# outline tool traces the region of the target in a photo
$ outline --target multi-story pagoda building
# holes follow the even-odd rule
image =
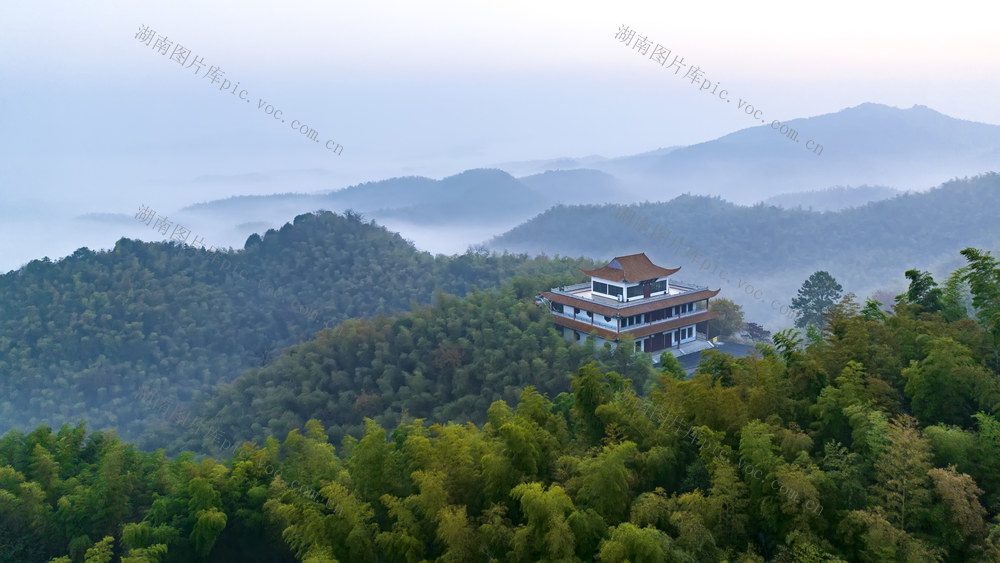
[[[708,321],[716,317],[715,313],[708,311],[708,301],[720,292],[670,279],[681,268],[669,269],[653,264],[644,253],[625,256],[617,257],[602,268],[582,272],[591,277],[591,282],[558,288],[541,294],[548,303],[556,324],[567,339],[580,341],[592,332],[596,332],[599,346],[608,341],[615,347],[624,333],[634,337],[636,350],[651,353],[677,348],[682,345],[708,338]]]

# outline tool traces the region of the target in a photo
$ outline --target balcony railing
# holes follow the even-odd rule
[[[565,296],[589,300],[602,305],[619,309],[634,305],[638,303],[650,303],[673,298],[709,289],[708,287],[671,280],[668,289],[683,289],[678,293],[667,293],[647,298],[641,297],[632,297],[625,301],[620,301],[607,297],[594,295],[591,293],[589,297],[583,297],[579,294],[590,290],[592,285],[588,282],[555,288],[549,290],[553,293]]]
[[[598,313],[594,313],[593,325],[602,328],[618,331],[626,331],[673,321],[682,318],[693,316],[708,310],[696,308],[689,312],[678,314],[655,321],[635,324],[619,329],[613,316],[610,322],[604,321],[604,316]],[[581,310],[581,313],[574,315],[572,312],[572,307],[565,306],[564,311],[560,312],[550,307],[550,312],[555,315],[585,323],[590,323],[591,319],[585,311]]]

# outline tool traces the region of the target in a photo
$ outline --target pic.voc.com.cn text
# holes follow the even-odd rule
[[[674,68],[674,76],[680,76],[679,72],[688,66],[687,73],[680,78],[689,79],[693,85],[699,85],[699,91],[704,91],[728,103],[732,102],[726,89],[718,89],[721,84],[718,80],[714,83],[705,77],[705,72],[698,66],[685,64],[684,59],[670,50],[658,43],[654,44],[647,36],[638,36],[635,31],[625,25],[621,25],[614,38],[618,40],[644,56],[652,50],[649,58],[668,70]],[[761,124],[766,124],[767,120],[763,116],[763,111],[741,98],[737,98],[737,108],[755,120],[759,119]],[[799,143],[798,131],[776,120],[771,120],[770,127],[789,140]],[[805,148],[818,156],[822,156],[823,146],[810,139],[805,142]]]

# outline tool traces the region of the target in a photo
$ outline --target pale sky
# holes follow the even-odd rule
[[[67,238],[55,223],[86,212],[134,212],[140,203],[167,208],[231,195],[333,189],[364,181],[414,174],[438,178],[505,161],[591,155],[618,156],[709,140],[752,125],[751,120],[613,39],[620,25],[627,25],[703,69],[707,77],[780,120],[824,114],[869,101],[906,108],[918,103],[957,118],[1000,125],[1000,45],[995,28],[1000,8],[987,2],[914,3],[910,2],[716,2],[700,3],[559,1],[455,2],[88,2],[3,0],[0,20],[0,101],[3,111],[0,147],[0,235],[8,241],[0,252],[0,270],[12,269],[43,252],[57,258],[80,246],[100,247],[100,240]],[[227,72],[224,78],[240,82],[251,103],[224,92],[133,38],[143,24]],[[256,107],[263,100],[320,132],[316,144]],[[328,138],[344,147],[339,157],[321,147]],[[249,174],[265,177],[265,181],[245,181]]]

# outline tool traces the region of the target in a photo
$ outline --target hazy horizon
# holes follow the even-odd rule
[[[704,70],[706,76],[780,120],[828,114],[869,101],[904,108],[923,104],[952,117],[998,125],[1000,110],[991,93],[1000,85],[1000,63],[990,56],[993,32],[981,7],[952,6],[947,14],[917,12],[903,3],[876,6],[854,2],[816,19],[802,6],[785,1],[773,10],[747,10],[734,3],[666,7],[652,2],[619,7],[592,2],[514,3],[492,6],[443,1],[419,6],[398,2],[360,6],[297,2],[279,6],[260,3],[141,5],[111,1],[97,6],[17,1],[8,4],[0,28],[0,45],[19,56],[0,60],[0,97],[7,107],[3,152],[1,234],[18,241],[0,256],[0,270],[7,271],[36,258],[65,256],[81,246],[108,248],[121,236],[140,236],[141,229],[98,233],[72,218],[89,213],[134,213],[140,203],[170,212],[194,203],[240,195],[328,190],[407,174],[437,178],[504,162],[595,155],[614,157],[703,142],[755,125],[753,121],[613,38],[624,24]],[[143,24],[216,66],[248,93],[246,102],[134,38]],[[344,147],[338,157],[256,108],[264,100]],[[967,77],[974,73],[978,88],[967,88]],[[208,232],[217,226],[190,226]]]

